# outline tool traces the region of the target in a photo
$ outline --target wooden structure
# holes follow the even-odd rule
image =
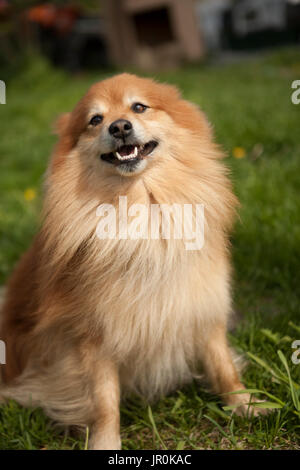
[[[194,0],[106,0],[107,37],[111,60],[115,65],[133,64],[148,68],[152,68],[176,64],[181,60],[195,61],[203,57],[204,50],[200,35],[196,25]]]

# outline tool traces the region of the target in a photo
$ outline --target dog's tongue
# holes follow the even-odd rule
[[[132,145],[123,145],[118,149],[118,153],[122,156],[124,156],[132,154],[134,151],[134,146]]]

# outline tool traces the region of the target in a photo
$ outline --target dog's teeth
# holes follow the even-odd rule
[[[137,157],[138,151],[137,147],[135,145],[134,150],[134,156]]]
[[[137,153],[137,148],[135,147],[134,153],[132,153],[128,155],[123,155],[125,156],[120,155],[118,151],[115,152],[115,154],[118,159],[119,160],[124,161],[128,160],[132,160],[132,159],[136,158],[138,151]]]

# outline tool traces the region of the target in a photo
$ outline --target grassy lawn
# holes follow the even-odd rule
[[[233,416],[223,408],[220,399],[207,393],[197,383],[151,406],[134,399],[122,407],[121,430],[124,449],[300,449],[300,366],[292,363],[292,341],[300,338],[299,308],[300,304],[300,179],[300,107],[291,103],[291,81],[300,78],[299,50],[285,49],[274,54],[235,65],[215,65],[189,66],[179,71],[158,73],[156,78],[176,84],[181,88],[185,97],[199,104],[205,111],[214,125],[218,142],[222,144],[228,154],[227,162],[231,169],[236,191],[241,201],[240,218],[236,225],[232,241],[235,272],[234,287],[234,303],[239,321],[230,335],[231,344],[246,357],[248,364],[243,376],[246,387],[261,390],[254,397],[266,399],[277,406],[270,415],[249,420]],[[4,283],[21,253],[26,249],[36,229],[41,201],[41,186],[50,150],[55,140],[50,131],[52,122],[59,113],[71,109],[91,83],[104,77],[104,73],[90,73],[70,79],[64,72],[53,70],[46,62],[34,59],[7,84],[7,105],[0,105],[1,136],[0,144],[0,284]],[[67,434],[48,420],[40,410],[25,410],[12,402],[0,408],[0,449],[59,449],[84,448],[85,440]]]

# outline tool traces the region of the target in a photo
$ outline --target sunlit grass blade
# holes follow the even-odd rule
[[[274,377],[280,381],[289,384],[289,378],[283,372],[276,368],[277,369],[275,372],[275,368],[270,367],[266,362],[257,356],[252,353],[248,352],[247,351],[247,355],[265,369]],[[300,387],[296,384],[294,384],[295,387],[298,388]]]
[[[177,450],[183,450],[185,446],[185,442],[184,441],[180,441],[177,446],[176,449]]]
[[[281,409],[283,406],[281,404],[273,402],[269,402],[265,401],[266,402],[250,402],[245,404],[249,406],[249,408],[252,407],[266,409]],[[237,405],[227,405],[229,406],[224,406],[223,409],[227,411],[231,411],[237,408]]]
[[[259,393],[257,394],[262,394],[273,400],[277,403],[283,407],[285,404],[284,402],[277,397],[270,393],[266,391],[258,389],[253,389],[255,388],[251,389],[243,389],[231,392],[226,393],[228,394],[222,394],[225,395],[244,394],[247,393],[252,394]]]
[[[277,352],[280,359],[287,372],[288,377],[289,381],[290,390],[293,402],[296,410],[299,411],[300,411],[300,406],[298,394],[296,390],[295,389],[295,385],[291,377],[290,371],[286,358],[283,354],[281,350],[278,350]]]
[[[297,325],[291,321],[289,321],[288,325],[289,323],[289,327],[290,326],[294,329],[299,333],[300,333],[300,326]]]
[[[164,450],[167,450],[167,448],[164,443],[160,436],[160,435],[157,429],[155,421],[153,415],[152,410],[150,406],[148,406],[148,416],[153,429],[153,431],[155,435],[161,444]]]
[[[85,439],[84,450],[88,450],[89,436],[89,428],[87,425],[86,430],[86,434]]]

